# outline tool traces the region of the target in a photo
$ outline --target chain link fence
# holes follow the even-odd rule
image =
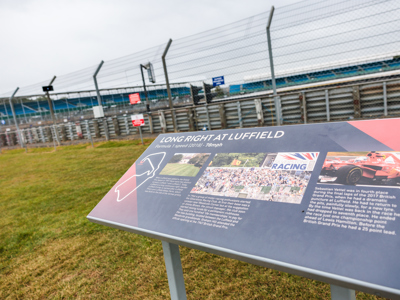
[[[327,87],[305,90],[292,88],[287,91],[278,94],[282,104],[282,125],[307,124],[320,122],[341,121],[395,117],[400,117],[400,79],[389,80],[354,84],[340,87]],[[147,134],[173,132],[175,127],[180,131],[190,131],[239,128],[276,125],[275,107],[272,95],[265,95],[257,97],[220,102],[197,106],[186,106],[149,112],[144,114],[145,124],[142,128],[142,133]],[[27,146],[36,146],[46,143],[60,144],[81,141],[89,142],[130,137],[138,137],[139,132],[137,128],[132,127],[130,116],[126,114],[119,114],[100,119],[92,119],[73,121],[66,120],[62,124],[52,125],[31,125],[20,130],[21,139],[17,131],[9,129],[0,134],[0,147]]]

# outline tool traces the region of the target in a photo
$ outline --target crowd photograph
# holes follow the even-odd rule
[[[265,167],[265,161],[272,156],[266,153],[262,155],[254,153],[254,158],[261,157],[259,160],[259,166],[254,166],[254,160],[251,167],[239,165],[247,163],[241,156],[241,154],[229,154],[232,158],[231,166],[227,167],[226,157],[226,153],[224,159],[224,167],[221,167],[213,160],[190,192],[195,193],[229,197],[244,198],[268,201],[292,203],[301,203],[301,201],[309,181],[311,175],[311,171],[295,171],[273,170],[269,167]],[[246,153],[246,157],[252,154]]]

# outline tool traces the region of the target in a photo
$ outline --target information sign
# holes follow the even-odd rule
[[[143,114],[139,114],[135,115],[131,115],[131,117],[132,123],[134,127],[140,126],[144,126],[145,124],[144,118]]]
[[[140,94],[138,93],[133,93],[135,94],[130,94],[129,96],[129,100],[131,105],[136,104],[137,104],[141,103],[140,96]]]
[[[225,84],[224,80],[224,76],[218,76],[220,77],[216,77],[212,78],[213,86],[214,87]]]
[[[193,132],[160,135],[87,216],[90,221],[160,239],[168,242],[191,247],[299,275],[394,299],[400,299],[400,261],[398,257],[398,246],[400,242],[400,134],[400,118],[305,125],[266,127],[230,130]]]

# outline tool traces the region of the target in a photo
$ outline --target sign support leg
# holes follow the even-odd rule
[[[142,135],[142,130],[140,125],[139,127],[139,131],[142,144],[143,146],[144,144],[144,143]]]
[[[186,300],[186,294],[182,268],[179,250],[179,246],[165,241],[162,241],[164,256],[165,263],[168,277],[168,280],[171,297],[172,300]]]
[[[330,286],[331,292],[331,299],[334,300],[356,300],[356,298],[355,291],[350,289],[341,287],[334,285],[331,284]]]

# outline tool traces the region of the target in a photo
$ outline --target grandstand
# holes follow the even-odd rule
[[[277,72],[276,77],[276,84],[277,88],[297,85],[337,79],[377,73],[378,74],[383,72],[395,70],[400,68],[400,55],[397,53],[389,53],[391,54],[379,55],[366,58],[364,57],[356,60],[331,63],[303,68],[299,70],[289,70],[281,72]],[[229,88],[230,95],[233,95],[241,93],[254,92],[268,89],[272,89],[272,82],[270,72],[262,74],[244,77],[245,84],[231,85]]]

